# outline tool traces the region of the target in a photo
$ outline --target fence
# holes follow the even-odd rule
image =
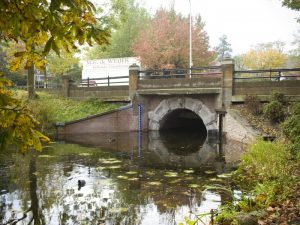
[[[248,70],[234,71],[234,75],[233,78],[235,82],[254,81],[266,81],[268,80],[273,81],[294,80],[300,79],[300,68],[294,68],[292,69],[279,69],[259,70]]]
[[[80,84],[79,87],[90,87],[103,86],[107,86],[124,85],[128,85],[129,81],[129,76],[124,76],[112,77],[108,76],[104,78],[92,78],[82,79]]]
[[[141,80],[154,79],[160,79],[179,78],[191,78],[205,76],[209,75],[213,76],[214,75],[218,75],[222,74],[221,69],[221,67],[217,66],[213,67],[203,67],[195,68],[171,69],[151,70],[147,70],[139,71],[139,79]]]

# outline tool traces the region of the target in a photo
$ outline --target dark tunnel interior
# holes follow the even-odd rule
[[[207,137],[207,132],[206,127],[201,118],[196,114],[192,111],[187,109],[176,109],[167,114],[160,122],[160,134],[166,147],[171,151],[177,154],[186,155],[198,151],[203,145]]]

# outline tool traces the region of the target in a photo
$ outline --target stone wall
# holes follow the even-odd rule
[[[242,143],[246,143],[247,144],[255,140],[255,138],[261,135],[258,131],[254,130],[250,124],[243,118],[240,115],[237,110],[228,109],[224,119],[224,126],[223,130],[225,134],[226,138],[237,141]]]
[[[62,135],[63,134],[83,134],[88,133],[111,132],[127,132],[133,130],[135,125],[131,123],[132,119],[132,106],[122,107],[116,110],[100,114],[95,115],[82,119],[66,123],[61,123],[57,124],[58,134]]]
[[[128,100],[129,98],[129,94],[128,85],[124,86],[113,86],[87,87],[73,87],[71,86],[69,90],[69,97],[72,98],[78,99],[87,98],[98,98],[112,100],[117,99],[124,100]]]

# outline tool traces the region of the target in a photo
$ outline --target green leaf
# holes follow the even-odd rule
[[[45,46],[43,51],[43,55],[48,55],[49,51],[50,52],[53,40],[53,37],[51,37],[47,42]]]
[[[58,56],[60,56],[60,51],[54,39],[52,42],[52,46],[51,44],[53,50],[55,51]]]

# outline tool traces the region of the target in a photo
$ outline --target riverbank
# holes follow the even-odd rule
[[[256,129],[268,140],[276,139],[274,142],[266,141],[259,139],[250,145],[248,151],[242,158],[238,169],[233,176],[234,184],[239,190],[244,190],[242,196],[238,198],[233,196],[234,201],[227,204],[221,207],[216,219],[216,224],[246,224],[244,225],[258,224],[262,225],[273,224],[293,225],[300,224],[300,134],[300,123],[299,119],[300,115],[300,103],[295,103],[281,102],[274,100],[278,102],[265,104],[258,103],[251,106],[257,111],[253,113],[246,104],[232,107],[236,110]],[[281,114],[281,119],[275,122],[268,116],[266,108],[273,110],[274,116],[279,110]],[[283,107],[275,110],[271,108],[277,104]]]
[[[18,90],[14,92],[17,97],[27,103],[33,114],[37,119],[40,123],[38,129],[43,133],[54,138],[56,131],[54,124],[57,122],[66,122],[86,117],[95,114],[106,112],[117,108],[117,106],[113,104],[105,103],[98,99],[93,98],[86,100],[76,100],[68,99],[55,95],[43,92],[37,92],[37,98],[33,100],[27,100],[26,93],[28,92]]]

